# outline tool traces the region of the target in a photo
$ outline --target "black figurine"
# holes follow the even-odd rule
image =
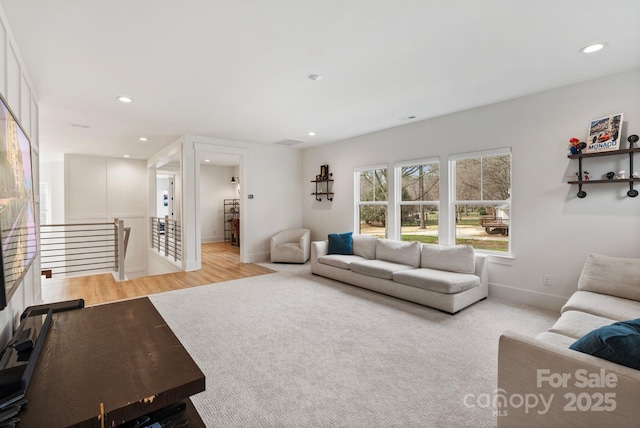
[[[613,172],[608,172],[606,175],[607,179],[612,180],[614,179],[615,175],[615,173]]]

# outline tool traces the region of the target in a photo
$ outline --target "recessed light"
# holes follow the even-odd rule
[[[211,161],[209,159],[205,159],[204,162],[208,162],[207,163]]]
[[[124,103],[130,103],[134,100],[132,98],[125,96],[121,96],[117,97],[118,100]]]
[[[316,81],[321,79],[322,77],[321,75],[317,74],[311,74],[307,77],[311,80]]]
[[[140,137],[139,140],[144,142],[148,141],[148,138],[144,137]]]
[[[603,49],[606,45],[606,43],[600,42],[596,43],[594,43],[584,47],[580,49],[580,52],[585,54],[594,53],[599,51]]]
[[[307,133],[309,134],[307,135],[311,136],[315,136],[316,134],[315,132],[311,131]]]
[[[126,154],[122,157],[126,158],[130,158],[130,155]]]
[[[91,125],[88,125],[76,123],[71,123],[70,125],[73,127],[81,128],[85,128],[86,129],[91,128]]]

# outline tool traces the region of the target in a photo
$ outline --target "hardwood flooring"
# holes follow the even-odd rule
[[[110,273],[98,275],[59,279],[42,279],[42,287],[43,303],[48,303],[83,298],[87,306],[148,295],[168,291],[271,273],[274,271],[255,264],[240,264],[239,248],[227,242],[218,242],[202,244],[202,270],[190,272],[183,272],[143,277],[121,282],[116,282]]]

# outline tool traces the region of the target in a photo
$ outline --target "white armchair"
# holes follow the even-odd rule
[[[287,229],[279,232],[272,236],[270,243],[270,252],[271,262],[300,263],[305,263],[310,257],[310,229]]]

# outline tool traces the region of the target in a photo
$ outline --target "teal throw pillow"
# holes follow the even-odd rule
[[[610,325],[602,327],[588,333],[571,345],[570,349],[585,353],[611,361],[621,365],[640,370],[640,319],[617,322]]]
[[[347,232],[345,233],[334,233],[328,235],[328,254],[334,254],[353,255],[353,247],[352,232]]]

